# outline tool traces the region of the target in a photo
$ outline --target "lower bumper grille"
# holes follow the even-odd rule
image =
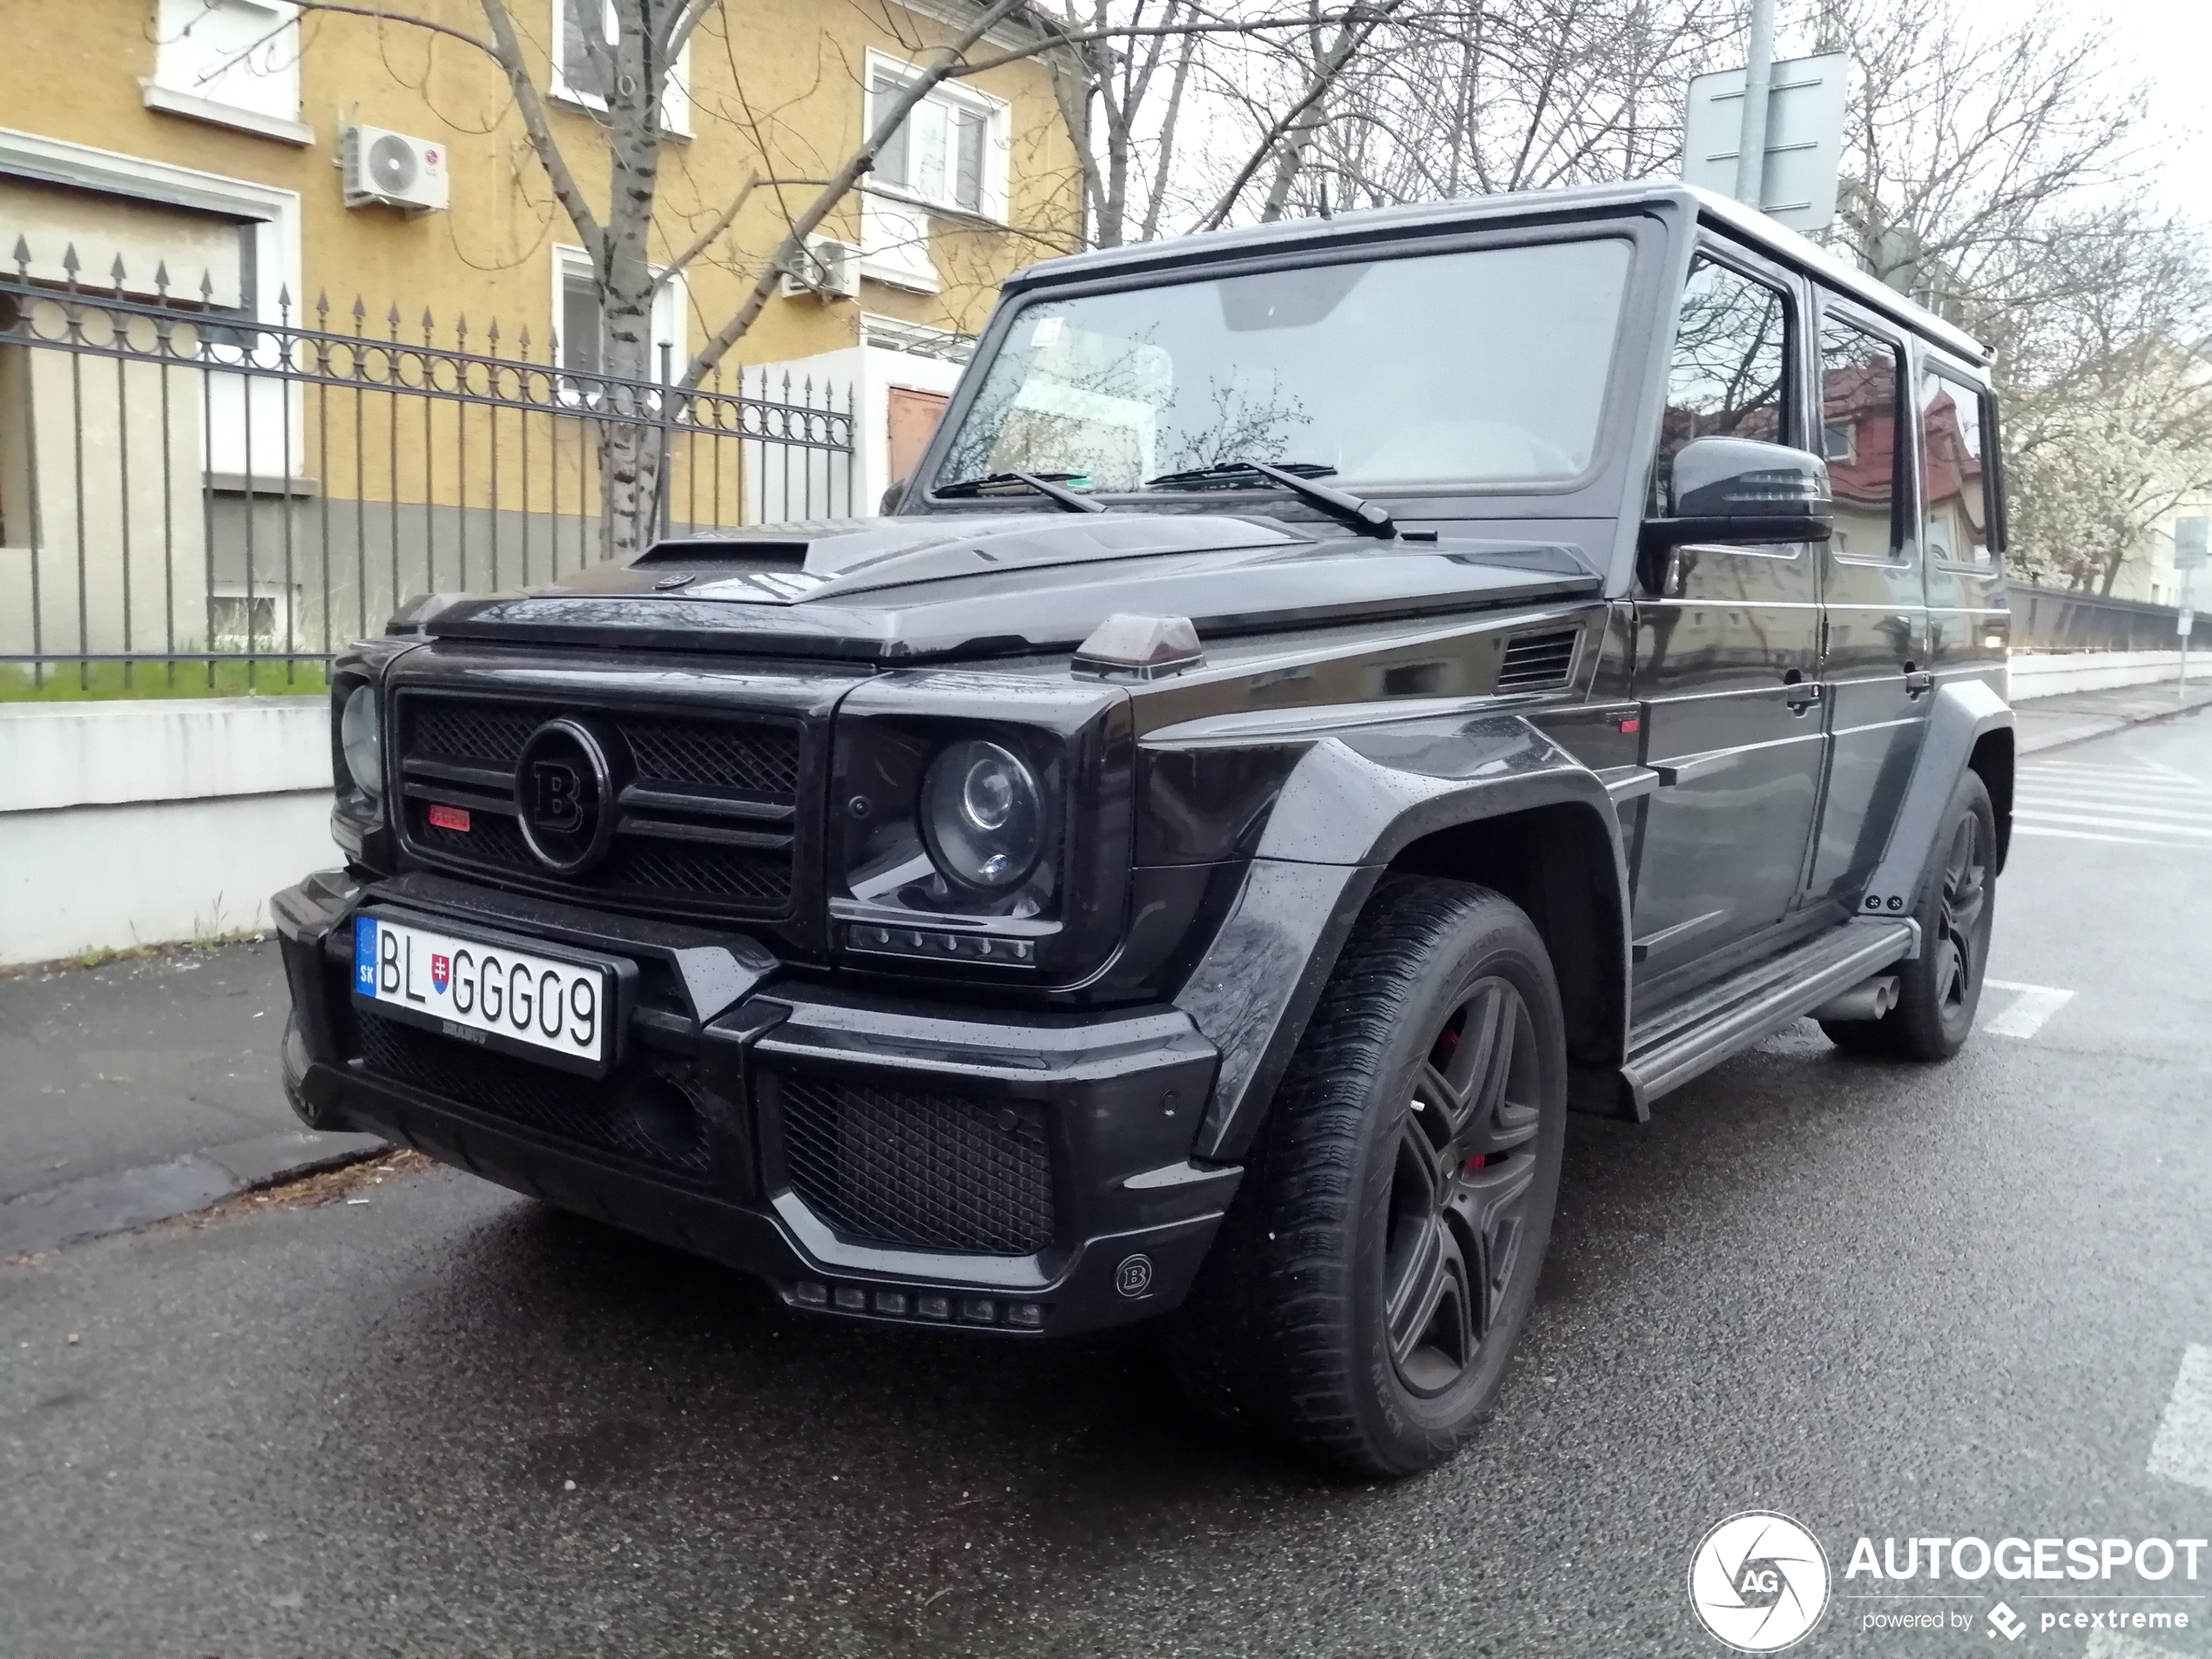
[[[363,1071],[563,1142],[604,1152],[692,1180],[705,1180],[711,1173],[711,1154],[690,1069],[672,1056],[656,1056],[603,1082],[514,1059],[356,1008],[357,1051]]]
[[[1044,1129],[1032,1116],[1008,1106],[937,1094],[784,1076],[779,1079],[784,1163],[792,1188],[826,1224],[857,1242],[965,1253],[1027,1256],[1052,1242],[1055,1223],[1051,1156]]]

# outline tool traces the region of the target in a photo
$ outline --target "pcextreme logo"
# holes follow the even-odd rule
[[[1777,1652],[1802,1640],[1815,1626],[1828,1604],[1831,1587],[1830,1569],[1824,1552],[1809,1531],[1786,1515],[1755,1510],[1727,1517],[1709,1531],[1693,1554],[1689,1576],[1689,1596],[1700,1622],[1717,1640],[1743,1653]]]

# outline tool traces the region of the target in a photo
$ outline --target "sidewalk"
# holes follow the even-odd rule
[[[364,1155],[382,1144],[371,1136],[315,1135],[304,1130],[282,1098],[278,1051],[288,1002],[275,944],[264,941],[192,948],[88,968],[60,965],[0,975],[0,1258],[185,1212],[250,1189]]]
[[[2202,682],[2193,675],[2185,692],[2172,681],[2104,691],[2067,693],[2015,704],[2016,751],[2022,755],[2080,742],[2130,726],[2212,705],[2212,664],[2207,664]]]

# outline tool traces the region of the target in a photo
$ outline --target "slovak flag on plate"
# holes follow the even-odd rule
[[[433,954],[431,959],[431,978],[434,989],[442,996],[447,991],[450,977],[450,957],[445,954]]]

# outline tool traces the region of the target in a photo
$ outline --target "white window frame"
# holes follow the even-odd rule
[[[870,176],[869,191],[919,205],[941,216],[969,221],[984,220],[995,225],[1006,225],[1009,210],[1010,104],[963,83],[944,81],[933,87],[921,102],[981,116],[985,125],[978,206],[967,208],[948,196],[931,196],[911,185],[894,182],[879,174]],[[925,74],[923,67],[873,49],[867,53],[861,114],[863,137],[873,130],[875,87],[882,78],[909,85]],[[946,178],[954,178],[958,158],[949,154],[946,159]]]
[[[551,74],[548,94],[558,101],[591,111],[604,112],[608,106],[604,98],[577,84],[568,71],[566,14],[569,0],[550,0]],[[691,43],[687,39],[668,72],[663,90],[660,125],[664,134],[686,138],[692,137],[691,103],[689,94]],[[600,0],[603,39],[610,48],[618,39],[618,23],[612,0]]]
[[[155,73],[139,81],[145,107],[304,146],[314,143],[314,128],[300,122],[299,7],[289,0],[160,0],[156,9]],[[191,38],[192,30],[220,10],[246,15],[254,35],[249,47],[223,61],[212,75],[205,71],[205,57]],[[242,65],[271,93],[266,108],[242,104],[225,96],[220,82]]]
[[[685,277],[678,273],[662,286],[654,297],[651,334],[654,359],[648,379],[663,380],[658,347],[664,343],[671,347],[667,354],[669,382],[680,377],[689,361],[686,347],[685,324],[688,313],[688,293]],[[555,336],[565,358],[568,332],[560,326],[565,313],[565,295],[569,277],[577,276],[588,282],[594,280],[591,262],[586,252],[579,246],[555,243],[552,247],[551,274],[551,314]],[[583,388],[563,382],[559,394],[564,401],[579,405],[588,401]],[[580,374],[565,361],[556,361],[554,368]],[[654,265],[648,269],[658,278],[666,269]]]

